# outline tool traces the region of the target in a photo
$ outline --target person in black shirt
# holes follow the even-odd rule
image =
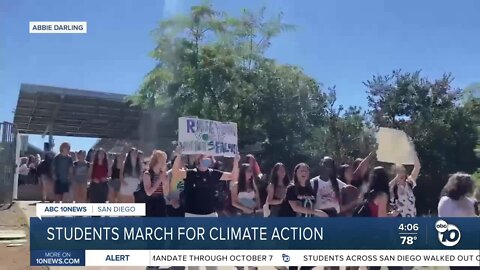
[[[235,180],[238,175],[240,156],[237,154],[234,159],[233,168],[231,173],[215,170],[210,168],[213,164],[212,158],[205,155],[198,155],[196,163],[196,168],[187,170],[181,168],[180,158],[175,159],[172,170],[174,182],[185,178],[184,191],[185,217],[217,217],[216,207],[217,201],[215,194],[220,180],[227,181]],[[181,150],[178,146],[176,152],[177,157],[181,157]],[[172,185],[176,185],[176,183],[172,183]]]
[[[54,155],[54,154],[50,152],[46,152],[48,153],[45,153],[45,159],[41,162],[37,168],[37,174],[39,175],[42,186],[42,200],[43,202],[47,202],[49,198],[48,199],[49,195],[53,194],[53,183],[52,166]]]
[[[279,213],[279,217],[294,217],[298,215],[305,217],[311,216],[324,217],[329,217],[325,212],[320,210],[316,210],[313,208],[315,201],[315,194],[309,180],[310,173],[308,164],[301,163],[296,165],[293,176],[294,184],[288,185],[286,193],[286,197],[281,206]]]

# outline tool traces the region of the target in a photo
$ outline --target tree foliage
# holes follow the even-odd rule
[[[134,102],[148,108],[173,108],[177,116],[186,115],[222,121],[232,121],[238,124],[241,149],[250,145],[260,145],[259,154],[267,167],[281,160],[291,167],[298,161],[305,161],[320,152],[311,146],[324,150],[325,146],[311,143],[317,129],[329,124],[330,120],[327,109],[328,94],[322,92],[319,83],[307,75],[298,67],[278,64],[275,60],[267,58],[264,54],[270,45],[273,38],[285,31],[292,30],[293,26],[283,23],[281,13],[268,19],[265,13],[265,8],[256,13],[245,9],[239,17],[230,17],[207,4],[192,7],[189,14],[178,16],[160,23],[154,33],[157,45],[151,55],[157,62],[156,67],[147,75],[143,84],[132,98]],[[341,130],[355,128],[346,136],[361,137],[363,125],[363,117],[358,109],[353,109],[345,115],[346,121],[337,127]],[[343,117],[339,114],[331,121],[337,121]],[[337,135],[346,134],[340,130]],[[345,152],[341,156],[349,154]]]
[[[170,118],[187,115],[222,121],[232,121],[238,124],[240,149],[256,152],[265,168],[270,168],[275,162],[282,161],[291,169],[297,162],[309,162],[314,166],[323,155],[331,155],[339,162],[350,162],[355,158],[365,156],[375,147],[374,127],[390,127],[403,130],[413,139],[422,162],[422,177],[419,183],[419,190],[427,194],[428,205],[432,209],[440,190],[449,173],[460,171],[472,172],[479,166],[473,150],[477,143],[476,128],[480,126],[480,114],[477,90],[462,91],[451,86],[452,78],[448,73],[436,81],[421,77],[420,72],[411,73],[396,71],[385,76],[375,76],[364,83],[367,89],[369,111],[365,112],[359,107],[344,107],[337,102],[335,87],[323,89],[321,84],[307,75],[298,67],[280,64],[264,55],[276,36],[293,29],[291,25],[285,24],[281,13],[268,18],[264,8],[257,12],[244,10],[237,18],[216,10],[208,4],[191,7],[190,12],[161,22],[154,31],[156,46],[151,55],[156,61],[156,66],[147,74],[141,87],[131,98],[134,102],[147,108],[164,109],[172,114]]]
[[[429,190],[423,195],[431,197],[422,199],[429,199],[431,209],[436,205],[437,197],[449,174],[457,171],[474,172],[478,165],[474,150],[477,140],[476,125],[469,106],[464,106],[459,102],[463,92],[451,86],[452,78],[448,73],[438,80],[432,81],[422,77],[419,72],[412,73],[395,71],[391,74],[386,76],[374,76],[371,80],[364,82],[368,89],[368,101],[373,121],[376,126],[389,127],[404,130],[413,140],[422,163],[422,177],[419,182],[419,189]]]

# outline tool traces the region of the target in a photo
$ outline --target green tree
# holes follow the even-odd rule
[[[341,105],[337,104],[336,89],[334,87],[328,89],[326,96],[326,116],[322,123],[314,127],[312,136],[306,147],[307,150],[316,165],[320,158],[327,155],[331,156],[340,163],[351,163],[355,158],[366,156],[375,146],[375,140],[373,127],[368,121],[367,116],[360,107],[351,106],[346,109]]]
[[[154,32],[156,46],[151,55],[157,62],[156,67],[146,76],[143,84],[131,99],[137,104],[147,108],[155,108],[171,112],[172,118],[184,115],[194,116],[216,120],[237,122],[239,130],[240,148],[250,145],[260,143],[262,147],[260,154],[267,167],[276,161],[283,161],[290,165],[305,157],[303,146],[310,136],[312,127],[319,123],[324,114],[325,95],[320,91],[318,83],[303,73],[301,69],[288,65],[281,65],[263,55],[275,36],[293,27],[282,22],[282,14],[266,19],[264,8],[257,13],[245,10],[237,19],[215,10],[208,4],[192,7],[189,14],[162,21]]]
[[[395,71],[391,74],[386,76],[375,76],[370,80],[364,83],[368,89],[368,100],[373,121],[376,126],[397,128],[405,131],[413,140],[422,163],[422,173],[419,181],[418,198],[424,202],[431,211],[435,210],[439,193],[447,179],[449,174],[458,171],[464,171],[472,173],[477,167],[478,161],[475,156],[474,151],[477,139],[476,127],[470,111],[458,102],[462,91],[451,86],[452,78],[448,73],[441,78],[433,81],[421,77],[419,72],[412,73]]]

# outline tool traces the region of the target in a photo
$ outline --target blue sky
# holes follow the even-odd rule
[[[360,1],[274,0],[268,1],[244,0],[240,1],[211,1],[214,7],[232,14],[239,14],[242,8],[257,9],[264,5],[270,13],[285,12],[285,22],[296,25],[297,29],[275,39],[267,54],[281,62],[300,66],[310,75],[326,86],[336,85],[340,104],[366,106],[365,88],[361,83],[375,74],[386,74],[398,68],[408,71],[422,70],[425,77],[434,78],[451,71],[455,77],[454,86],[463,87],[480,80],[480,0],[448,1],[444,0]],[[155,47],[151,32],[161,20],[179,12],[184,12],[200,1],[160,0],[139,1],[127,0],[78,1],[74,0],[0,0],[0,113],[0,121],[12,121],[20,84],[29,83],[130,94],[138,88],[144,76],[153,67],[154,62],[147,54]],[[36,35],[28,33],[28,21],[88,21],[88,33],[83,35]],[[95,140],[91,139],[76,139],[68,137],[75,150],[88,148]],[[39,136],[30,136],[30,142],[41,147],[44,140]],[[57,137],[57,145],[65,138]]]

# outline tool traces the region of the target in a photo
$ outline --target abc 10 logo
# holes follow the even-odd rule
[[[438,233],[438,238],[441,244],[448,247],[452,247],[458,244],[461,238],[461,233],[457,226],[450,224],[443,220],[440,220],[435,223],[435,227]]]

